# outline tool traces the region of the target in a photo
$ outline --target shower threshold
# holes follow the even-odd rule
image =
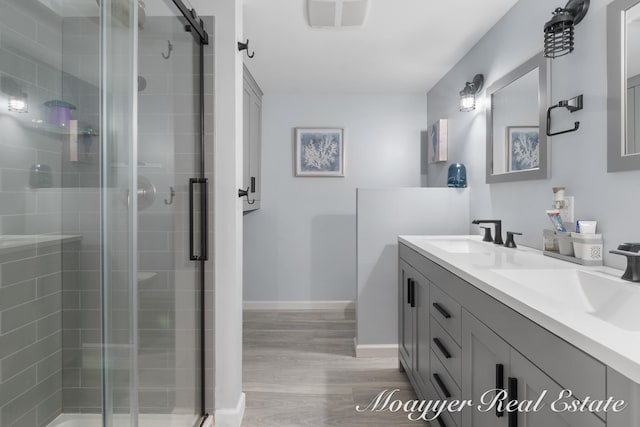
[[[200,417],[192,415],[160,414],[141,414],[139,417],[138,427],[189,427],[196,426]],[[102,414],[61,414],[46,427],[102,427]],[[119,414],[114,416],[115,425],[129,425],[128,423],[130,416],[126,414]],[[118,422],[119,419],[123,422]]]

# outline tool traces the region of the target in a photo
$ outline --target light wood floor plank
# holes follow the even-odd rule
[[[305,427],[338,426],[342,427],[415,426],[423,427],[429,424],[409,421],[405,412],[392,413],[388,411],[357,413],[356,405],[366,406],[384,389],[400,389],[394,397],[404,400],[417,399],[405,374],[398,371],[398,359],[356,359],[354,353],[355,317],[353,311],[330,310],[315,310],[310,311],[246,311],[244,315],[244,352],[243,360],[244,390],[246,394],[246,407],[243,427]]]

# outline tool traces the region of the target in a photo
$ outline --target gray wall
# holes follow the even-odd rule
[[[437,188],[405,188],[403,189],[358,189],[357,202],[357,310],[356,314],[357,326],[357,352],[360,353],[363,345],[392,345],[398,343],[398,304],[389,302],[397,301],[398,289],[398,235],[446,235],[465,234],[469,220],[469,189]]]
[[[355,266],[356,187],[414,187],[420,185],[421,163],[421,133],[426,127],[426,101],[422,95],[377,94],[266,94],[263,101],[262,178],[262,208],[244,216],[244,301],[309,301],[354,300],[356,289]],[[293,176],[293,128],[306,126],[327,127],[345,127],[346,178],[298,178]]]
[[[554,129],[571,128],[575,119],[581,121],[581,129],[577,132],[551,138],[551,178],[547,180],[486,185],[485,180],[485,118],[483,109],[470,113],[461,113],[457,111],[458,92],[475,73],[483,73],[488,86],[542,49],[542,27],[558,4],[557,0],[520,0],[490,31],[428,94],[428,116],[430,122],[439,118],[449,118],[450,159],[466,163],[471,192],[471,217],[495,217],[504,219],[503,229],[525,232],[518,240],[529,246],[541,248],[541,230],[550,226],[544,211],[550,208],[553,186],[565,186],[567,195],[575,195],[575,213],[577,219],[596,219],[605,240],[605,264],[621,268],[626,261],[607,252],[621,242],[640,239],[640,230],[634,223],[635,214],[640,208],[640,200],[636,197],[640,171],[608,174],[606,170],[607,121],[606,114],[606,8],[608,0],[593,0],[585,20],[576,27],[575,50],[572,54],[551,61],[552,103],[584,93],[585,110],[572,114],[562,110],[554,113]],[[430,186],[443,186],[446,182],[446,167],[439,165],[429,165],[428,174]]]

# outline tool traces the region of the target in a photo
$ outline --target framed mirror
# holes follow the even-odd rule
[[[607,6],[607,33],[608,103],[607,107],[608,121],[607,170],[611,172],[640,169],[640,0],[615,0]]]
[[[548,178],[548,159],[549,155],[546,132],[546,109],[549,103],[548,67],[543,55],[539,53],[497,81],[487,88],[486,131],[486,183],[495,183],[539,179]]]

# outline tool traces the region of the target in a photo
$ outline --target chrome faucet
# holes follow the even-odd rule
[[[501,228],[501,220],[474,220],[473,219],[472,224],[482,224],[489,223],[494,224],[495,228],[495,237],[493,241],[494,244],[502,245],[504,243],[502,239]]]
[[[626,256],[627,260],[627,267],[621,279],[636,282],[640,282],[640,243],[623,243],[615,250],[610,251],[610,253]]]

